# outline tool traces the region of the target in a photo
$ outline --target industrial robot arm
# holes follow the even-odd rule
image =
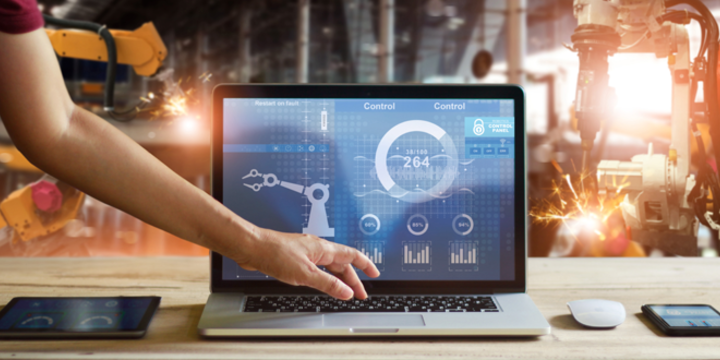
[[[116,64],[126,64],[132,66],[136,74],[142,76],[151,76],[156,73],[166,56],[167,50],[155,27],[151,21],[132,31],[108,29],[114,41],[116,49]],[[99,34],[84,30],[70,29],[44,29],[55,51],[59,56],[96,61],[108,61],[108,54],[107,47],[102,38]]]
[[[574,110],[578,123],[581,138],[582,156],[582,175],[589,175],[590,155],[596,135],[600,128],[600,123],[609,113],[607,104],[611,94],[611,90],[608,85],[608,57],[617,51],[621,43],[621,38],[616,30],[618,1],[574,0],[574,13],[579,23],[571,38],[573,42],[573,49],[578,53],[579,61],[579,69]]]
[[[650,143],[647,154],[636,155],[629,161],[601,160],[597,167],[597,188],[601,193],[613,194],[622,190],[626,195],[621,206],[626,225],[631,228],[634,240],[675,254],[694,255],[696,251],[697,220],[692,201],[687,199],[696,184],[696,179],[690,172],[690,131],[695,114],[693,107],[698,81],[702,81],[705,92],[705,117],[716,130],[717,104],[717,91],[716,72],[718,45],[718,33],[716,21],[702,11],[698,14],[692,12],[666,10],[666,7],[684,3],[707,10],[700,2],[692,0],[647,0],[643,1],[623,0],[574,0],[574,12],[579,24],[572,37],[574,50],[578,52],[580,63],[575,104],[575,113],[581,138],[583,176],[592,174],[590,155],[595,137],[600,128],[600,122],[613,115],[609,110],[608,100],[612,90],[608,85],[608,57],[617,52],[639,52],[654,53],[658,58],[667,57],[672,80],[671,145],[668,154],[657,154]],[[691,62],[688,36],[685,26],[691,20],[699,21],[703,31],[703,41],[699,55]],[[708,49],[708,62],[702,57]]]
[[[104,103],[104,110],[116,120],[125,121],[133,119],[139,110],[145,103],[124,112],[116,111],[114,103],[114,87],[117,63],[132,65],[136,74],[143,76],[152,76],[157,72],[167,54],[167,49],[152,23],[146,23],[134,31],[114,30],[108,30],[105,26],[85,21],[79,21],[59,19],[44,14],[45,23],[63,28],[59,30],[45,29],[53,47],[58,56],[97,61],[104,61],[108,63],[105,88]]]

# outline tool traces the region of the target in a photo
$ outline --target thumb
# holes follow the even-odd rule
[[[306,285],[321,291],[337,299],[346,300],[350,299],[354,294],[353,290],[338,278],[321,270],[315,266],[315,270],[313,270],[307,277]]]

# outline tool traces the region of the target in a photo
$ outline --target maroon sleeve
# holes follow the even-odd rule
[[[17,34],[26,33],[37,29],[43,26],[44,22],[42,15],[38,7],[36,0],[0,0],[0,32],[12,34]]]

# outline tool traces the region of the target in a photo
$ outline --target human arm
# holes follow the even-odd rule
[[[183,179],[121,132],[95,115],[74,105],[67,91],[54,52],[42,28],[25,34],[11,35],[0,32],[0,115],[15,145],[38,168],[98,199],[129,213],[150,224],[190,241],[218,252],[232,259],[245,269],[255,269],[289,284],[310,286],[338,298],[366,297],[366,293],[351,264],[373,277],[379,276],[379,272],[369,259],[357,250],[308,235],[281,233],[257,227],[236,215],[210,196]],[[323,265],[336,276],[320,271],[316,265]]]

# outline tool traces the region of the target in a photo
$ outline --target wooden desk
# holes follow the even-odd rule
[[[553,327],[551,335],[533,339],[496,338],[356,339],[206,340],[199,338],[196,328],[208,291],[208,258],[158,258],[0,258],[0,304],[5,304],[14,296],[75,296],[158,295],[163,296],[162,305],[151,324],[147,337],[141,340],[99,341],[0,341],[0,358],[182,358],[186,359],[273,358],[299,358],[308,359],[331,358],[499,358],[720,358],[720,338],[669,338],[656,331],[640,313],[642,303],[708,303],[720,308],[720,259],[698,258],[583,258],[553,259],[537,258],[529,260],[529,293]],[[570,316],[565,303],[571,299],[602,298],[623,302],[628,312],[626,322],[614,330],[597,331],[582,329]]]

